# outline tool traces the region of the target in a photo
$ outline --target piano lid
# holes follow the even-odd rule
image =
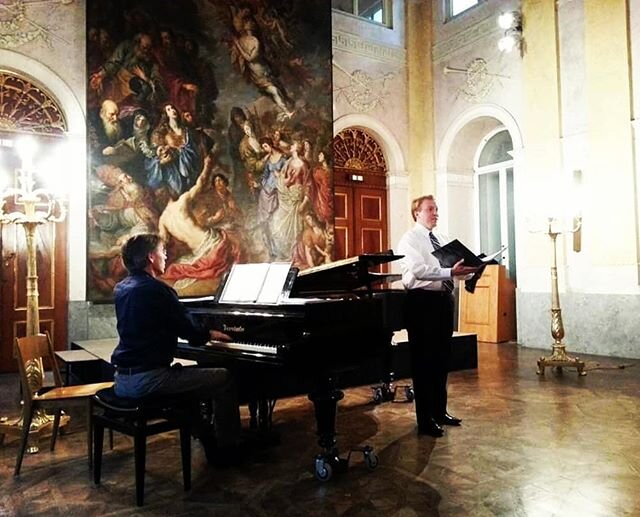
[[[370,272],[369,268],[400,259],[403,255],[396,255],[390,251],[381,253],[365,254],[347,258],[307,269],[299,272],[292,288],[291,295],[298,295],[308,293],[339,292],[350,291],[365,287],[370,288],[372,284],[397,279],[397,275]]]

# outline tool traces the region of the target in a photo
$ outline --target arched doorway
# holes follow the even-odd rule
[[[0,70],[0,97],[3,101],[0,105],[0,165],[5,181],[15,181],[14,173],[21,165],[15,149],[15,142],[27,133],[38,142],[40,156],[47,156],[53,147],[59,144],[67,130],[67,123],[58,103],[48,91],[28,78],[18,73]],[[15,337],[25,335],[26,321],[26,248],[24,231],[19,225],[7,224],[2,226],[0,234],[0,255],[2,262],[0,277],[0,371],[15,371],[16,367],[13,355],[13,345]],[[38,283],[41,331],[49,331],[57,348],[65,348],[67,340],[67,284],[66,223],[39,225],[36,231]],[[13,199],[7,198],[8,205]]]
[[[360,128],[346,128],[339,132],[333,140],[334,170],[335,243],[334,258],[339,259],[364,253],[374,253],[388,249],[387,190],[386,184],[387,164],[380,145],[369,133]]]

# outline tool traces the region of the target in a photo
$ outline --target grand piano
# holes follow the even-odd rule
[[[224,366],[233,371],[237,381],[240,400],[249,404],[252,416],[252,427],[268,430],[277,398],[305,394],[313,401],[321,451],[314,459],[315,478],[324,481],[330,479],[334,471],[347,470],[348,458],[340,458],[336,440],[336,405],[344,396],[342,389],[355,384],[386,381],[389,375],[388,362],[392,331],[398,327],[397,315],[402,313],[402,294],[397,291],[376,289],[380,283],[396,279],[398,275],[377,273],[370,270],[401,257],[390,252],[357,256],[302,271],[286,266],[286,272],[275,273],[276,285],[282,285],[277,297],[267,304],[251,295],[241,301],[236,300],[262,280],[238,278],[241,274],[254,275],[255,271],[240,265],[229,272],[237,278],[225,278],[216,296],[211,299],[183,300],[192,316],[206,328],[220,330],[231,336],[231,341],[211,341],[200,348],[181,341],[178,345],[177,356],[195,361],[204,366]],[[364,454],[365,464],[372,470],[379,460],[370,446],[355,449]]]

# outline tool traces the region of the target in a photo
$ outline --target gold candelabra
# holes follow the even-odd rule
[[[9,186],[0,193],[0,224],[14,224],[22,226],[25,232],[27,260],[26,289],[26,337],[40,333],[36,230],[39,225],[64,221],[66,214],[66,209],[62,199],[46,188],[37,188],[34,176],[33,158],[36,150],[34,140],[24,139],[16,145],[23,165],[16,171],[16,186]],[[35,437],[53,425],[53,417],[42,410],[34,414],[30,429],[30,435]],[[36,389],[42,386],[44,375],[44,366],[40,360],[31,360],[27,368],[29,386]],[[3,416],[0,420],[0,436],[7,434],[21,434],[23,417],[11,420]],[[29,453],[38,452],[37,440],[30,440]],[[66,415],[61,418],[60,425],[66,425],[69,419]]]
[[[556,239],[563,231],[552,229],[556,218],[549,217],[545,233],[551,238],[552,248],[551,283],[551,334],[554,339],[552,347],[552,355],[548,357],[543,356],[538,359],[537,364],[537,374],[543,375],[546,367],[554,367],[561,371],[563,367],[569,367],[576,368],[579,375],[582,376],[586,375],[585,369],[585,363],[577,357],[571,357],[567,355],[565,345],[562,341],[565,334],[562,318],[559,295],[558,284]],[[581,229],[581,218],[577,218],[575,226],[571,229],[564,232],[567,233],[577,234]]]

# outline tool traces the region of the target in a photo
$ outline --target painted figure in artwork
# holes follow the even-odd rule
[[[175,199],[191,187],[196,180],[201,164],[201,160],[196,140],[189,128],[184,125],[177,109],[171,104],[164,104],[159,125],[154,130],[151,137],[151,141],[156,153],[156,158],[146,162],[147,174],[147,185],[157,191],[163,188],[171,199]]]
[[[281,112],[278,118],[290,118],[294,112],[287,106],[288,97],[286,92],[273,73],[270,65],[264,56],[261,43],[256,34],[256,22],[253,17],[247,14],[245,10],[234,13],[234,27],[239,32],[233,39],[233,45],[231,49],[231,58],[241,72],[261,91],[270,97]]]
[[[291,156],[287,161],[281,171],[275,173],[277,181],[278,206],[273,215],[272,226],[273,234],[279,236],[276,245],[277,259],[282,260],[291,257],[297,237],[301,233],[303,225],[302,215],[309,201],[308,190],[309,168],[307,163],[298,154],[301,148],[300,141],[293,141],[290,150]]]
[[[270,258],[272,261],[277,255],[275,242],[272,230],[272,218],[274,213],[278,207],[278,199],[277,178],[280,173],[286,164],[286,160],[279,148],[273,142],[269,137],[263,137],[260,141],[261,147],[266,154],[262,160],[263,166],[262,178],[260,184],[254,181],[254,187],[259,189],[257,219],[262,231],[264,242]]]
[[[318,219],[312,212],[307,212],[304,216],[304,228],[295,250],[293,262],[296,266],[303,269],[316,266],[330,262],[333,249],[333,237],[330,232]]]
[[[182,296],[211,294],[233,263],[284,260],[306,268],[328,260],[332,249],[332,176],[328,160],[315,159],[315,149],[327,149],[332,139],[331,52],[331,7],[323,0],[296,2],[286,0],[87,0],[87,130],[89,203],[88,216],[88,300],[110,301],[113,286],[125,273],[115,251],[120,240],[137,231],[158,232],[167,240],[168,258],[164,278]]]
[[[327,225],[331,224],[334,212],[333,201],[333,187],[331,177],[331,173],[324,150],[318,153],[317,165],[313,168],[312,179],[314,187],[312,190],[314,211],[319,221]]]

